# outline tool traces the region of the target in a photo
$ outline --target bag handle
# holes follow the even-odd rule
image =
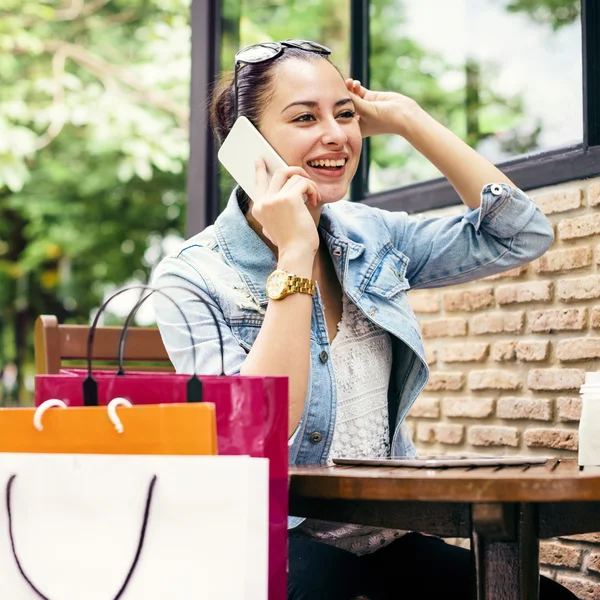
[[[155,485],[157,481],[157,476],[153,475],[149,485],[140,535],[135,555],[132,563],[124,581],[120,589],[113,600],[119,600],[123,595],[132,577],[140,558],[146,534]],[[13,530],[12,515],[12,504],[11,500],[13,484],[16,478],[16,474],[12,474],[9,479],[6,485],[6,506],[7,510],[9,535],[12,553],[20,573],[32,590],[43,600],[50,600],[47,596],[42,593],[33,583],[24,570],[16,552]]]
[[[87,375],[83,383],[83,396],[84,406],[98,406],[98,387],[97,382],[92,373],[92,352],[96,329],[100,316],[110,302],[123,293],[136,289],[149,290],[153,293],[159,293],[172,302],[180,313],[186,324],[192,343],[192,348],[194,371],[196,367],[196,349],[193,343],[193,335],[191,327],[183,311],[173,298],[160,289],[144,284],[138,284],[120,290],[107,299],[101,306],[95,316],[88,335],[87,346]],[[202,402],[202,383],[194,372],[187,384],[187,402]],[[199,294],[182,286],[165,286],[184,289],[195,295],[202,303],[206,305],[217,328],[219,338],[222,370],[221,375],[224,375],[224,353],[221,330],[213,310]]]
[[[178,285],[167,285],[159,288],[149,287],[150,292],[138,301],[127,316],[120,337],[118,349],[118,368],[117,375],[125,375],[124,366],[124,355],[127,336],[132,322],[138,310],[145,301],[156,291],[169,298],[176,306],[185,322],[189,332],[191,345],[194,352],[194,374],[196,374],[196,361],[195,346],[193,342],[193,337],[190,325],[182,310],[173,298],[164,294],[163,290],[182,290],[190,293],[202,302],[207,307],[216,326],[219,340],[221,359],[221,376],[225,376],[224,355],[224,349],[221,329],[211,306],[201,297],[199,293],[186,287]]]

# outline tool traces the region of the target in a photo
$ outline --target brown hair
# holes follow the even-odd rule
[[[309,61],[320,59],[328,60],[327,56],[287,46],[282,53],[274,59],[258,63],[248,64],[243,64],[238,67],[238,116],[245,116],[258,128],[260,118],[265,108],[271,100],[274,90],[273,80],[276,67],[285,60],[293,58]],[[223,141],[233,126],[236,116],[234,112],[234,82],[233,71],[223,74],[213,90],[210,115],[213,130],[219,142]]]

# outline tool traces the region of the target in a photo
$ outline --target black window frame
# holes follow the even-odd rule
[[[209,128],[208,103],[211,89],[220,71],[221,21],[221,0],[193,0],[191,8],[192,60],[190,103],[190,156],[188,165],[187,194],[188,201],[187,234],[191,235],[213,223],[219,213],[217,146]],[[581,0],[583,105],[583,143],[550,151],[533,153],[496,164],[522,189],[529,190],[600,175],[600,3],[596,0]],[[350,189],[351,200],[393,211],[403,210],[412,213],[460,204],[460,199],[451,184],[443,177],[377,193],[368,193],[369,142],[365,139],[362,158]],[[350,0],[350,61],[352,75],[369,85],[369,16],[370,0]]]

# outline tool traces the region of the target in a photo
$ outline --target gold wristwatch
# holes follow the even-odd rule
[[[314,295],[315,293],[315,284],[313,280],[297,276],[280,269],[276,269],[268,278],[266,284],[266,294],[269,299],[274,300],[280,300],[291,294],[299,292]]]

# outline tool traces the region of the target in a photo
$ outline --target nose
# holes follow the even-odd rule
[[[342,125],[333,117],[331,119],[327,119],[324,123],[324,129],[322,137],[324,144],[329,145],[336,144],[334,145],[342,146],[349,140]]]

